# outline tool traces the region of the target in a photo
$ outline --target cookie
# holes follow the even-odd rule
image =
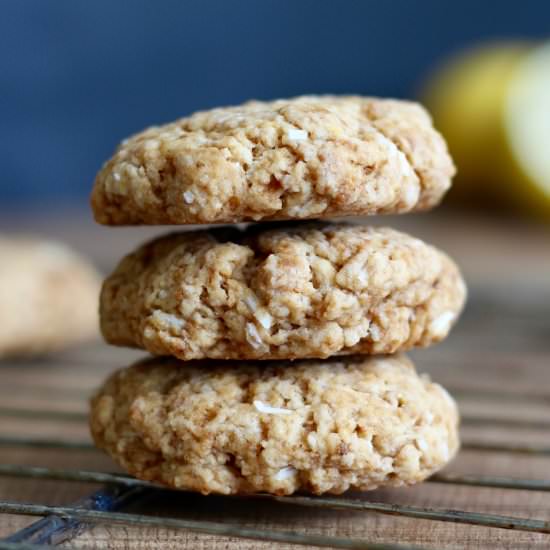
[[[44,354],[99,335],[98,326],[97,301],[100,288],[100,277],[92,266],[61,243],[36,238],[0,236],[0,353],[0,357],[30,356]]]
[[[97,175],[91,198],[95,219],[102,224],[114,225],[137,224],[183,224],[228,223],[250,220],[299,219],[409,212],[428,209],[436,205],[449,187],[455,170],[443,138],[434,130],[430,117],[420,105],[411,102],[358,97],[310,97],[268,102],[252,102],[239,106],[200,112],[167,125],[150,128],[124,141]]]
[[[151,359],[114,373],[92,401],[91,430],[97,446],[105,450],[123,467],[136,477],[175,488],[206,493],[241,494],[259,492],[290,494],[298,490],[316,493],[341,493],[349,489],[370,490],[382,486],[402,486],[421,481],[445,465],[458,450],[458,415],[455,403],[442,387],[417,374],[412,363],[405,356],[364,358],[354,357],[294,362],[194,362],[185,365],[172,358]]]
[[[253,226],[244,231],[232,228],[167,235],[144,245],[124,259],[104,284],[101,295],[100,316],[103,335],[110,344],[143,348],[156,355],[172,355],[184,360],[209,358],[230,359],[292,359],[356,353],[387,354],[417,346],[427,346],[444,338],[462,308],[465,297],[465,286],[456,265],[443,253],[417,239],[391,229],[337,224],[282,227],[269,230]]]

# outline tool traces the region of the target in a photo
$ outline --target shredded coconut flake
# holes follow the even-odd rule
[[[434,334],[439,335],[444,335],[449,329],[451,323],[455,317],[455,313],[451,311],[447,311],[442,314],[432,321],[430,325],[430,329]]]
[[[283,306],[282,307],[278,307],[278,315],[282,317],[288,317],[290,313],[290,311],[287,307]]]
[[[265,345],[255,325],[251,323],[247,323],[246,328],[246,338],[249,344],[257,350]]]
[[[304,130],[291,128],[287,130],[286,135],[289,140],[306,140],[308,137],[308,133]]]
[[[257,310],[254,315],[255,317],[262,326],[264,329],[268,330],[271,328],[273,320],[271,315],[265,311],[263,310]]]
[[[368,274],[366,268],[362,268],[357,274],[356,277],[357,281],[363,286],[361,287],[365,287],[367,286],[369,281]]]
[[[155,139],[149,139],[145,141],[144,145],[145,149],[154,149],[158,148],[160,144],[159,140]]]
[[[244,300],[245,303],[248,307],[253,313],[258,309],[258,304],[254,296],[250,295],[251,296],[247,296]]]
[[[256,298],[252,295],[245,297],[244,301],[254,316],[264,329],[268,330],[271,328],[273,319],[269,313],[263,309],[259,307],[258,303]],[[261,342],[261,338],[258,332],[258,338]],[[247,333],[249,331],[247,326]],[[253,333],[253,329],[249,329],[252,331]]]
[[[275,480],[280,481],[285,480],[291,477],[296,473],[296,469],[290,466],[283,468],[277,472],[278,473],[274,475]]]
[[[183,198],[185,203],[188,204],[192,204],[194,201],[194,195],[190,191],[186,191],[184,192],[183,193]]]
[[[379,327],[377,325],[371,324],[369,328],[369,334],[372,340],[375,342],[379,341],[381,339],[381,335]]]
[[[408,186],[405,192],[405,201],[408,207],[409,206],[414,206],[418,201],[420,193],[420,188],[416,185],[411,185],[409,186]]]
[[[426,440],[422,438],[417,438],[416,442],[417,444],[418,449],[423,452],[427,452],[429,448],[428,444]]]
[[[314,449],[317,447],[317,440],[316,435],[312,432],[310,432],[307,436],[307,442],[310,447]]]
[[[254,400],[253,403],[254,407],[260,412],[268,414],[282,414],[287,415],[293,412],[290,410],[277,407],[273,407],[266,404],[258,400]]]
[[[178,318],[173,315],[166,313],[160,310],[155,310],[152,316],[154,320],[164,327],[168,327],[176,331],[181,331],[184,325],[184,321]]]
[[[447,443],[443,441],[440,441],[438,447],[439,452],[442,458],[442,460],[446,461],[450,458],[450,453],[449,448]]]

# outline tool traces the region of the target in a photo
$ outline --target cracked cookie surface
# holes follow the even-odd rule
[[[444,140],[434,128],[427,112],[419,105],[411,102],[363,97],[308,96],[293,99],[268,102],[253,101],[240,106],[223,108],[198,113],[169,124],[150,128],[125,140],[97,175],[91,198],[95,219],[100,223],[113,225],[136,224],[181,224],[226,223],[275,219],[302,219],[406,212],[429,209],[437,204],[449,187],[455,170]]]
[[[28,356],[39,355],[99,336],[98,324],[97,301],[100,289],[100,276],[90,264],[61,243],[43,239],[19,236],[6,236],[0,239],[0,357]]]
[[[299,490],[317,493],[341,493],[349,489],[368,490],[383,486],[407,485],[421,481],[445,465],[458,450],[458,415],[455,403],[442,387],[417,374],[412,363],[405,356],[365,358],[357,357],[296,362],[290,365],[283,362],[195,362],[185,365],[172,358],[154,358],[115,372],[92,400],[91,429],[96,444],[136,477],[180,489],[227,494],[262,492],[289,494]]]
[[[110,344],[143,348],[157,355],[172,355],[185,360],[209,358],[233,359],[292,359],[356,353],[387,354],[417,346],[427,346],[445,338],[464,304],[466,289],[457,267],[445,254],[415,238],[391,229],[338,224],[310,225],[269,229],[254,225],[243,231],[233,228],[173,234],[152,241],[126,257],[104,283],[101,295],[100,316],[103,335]]]

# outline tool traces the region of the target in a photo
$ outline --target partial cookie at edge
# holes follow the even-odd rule
[[[341,493],[349,489],[369,490],[382,486],[400,486],[419,482],[445,465],[458,450],[458,415],[455,403],[443,388],[416,374],[413,364],[403,356],[368,358],[357,357],[292,363],[261,363],[194,362],[184,366],[173,358],[152,359],[114,373],[92,401],[91,430],[96,444],[136,477],[180,489],[209,493],[240,494],[259,492],[287,494],[300,490],[316,493]]]
[[[80,342],[99,337],[98,299],[100,288],[100,275],[87,261],[59,242],[34,237],[5,235],[0,237],[0,343],[0,357],[22,357],[42,355]]]

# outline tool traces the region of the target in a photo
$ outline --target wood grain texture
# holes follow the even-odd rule
[[[461,433],[466,446],[446,471],[459,474],[494,475],[533,479],[550,479],[550,455],[534,455],[505,452],[483,452],[469,449],[467,443],[526,444],[550,447],[550,235],[548,229],[489,219],[466,219],[445,213],[377,220],[385,225],[397,225],[447,250],[463,268],[470,287],[470,298],[464,316],[447,341],[434,348],[412,353],[418,369],[429,373],[456,395],[464,420]],[[255,499],[240,499],[156,491],[143,504],[131,507],[132,512],[161,516],[234,523],[258,528],[342,536],[374,542],[410,543],[429,548],[487,548],[520,549],[550,547],[550,535],[396,517],[367,512],[320,511]],[[90,442],[86,420],[88,397],[109,373],[143,355],[137,351],[111,348],[99,342],[55,356],[44,362],[0,363],[0,437],[50,439]],[[429,482],[409,489],[393,489],[353,495],[366,500],[483,512],[550,521],[550,492],[468,487]],[[12,219],[1,215],[0,225],[66,238],[106,270],[111,269],[118,257],[148,235],[160,233],[160,229],[98,229],[72,211],[48,216]],[[209,536],[180,530],[102,524],[90,528],[69,543],[75,547],[115,549],[219,548],[230,549],[300,548],[293,545]],[[117,470],[110,459],[99,451],[40,449],[13,444],[0,446],[0,463],[102,471]],[[99,488],[92,484],[26,480],[0,476],[0,500],[67,505]],[[28,517],[0,514],[0,538],[34,521]]]

